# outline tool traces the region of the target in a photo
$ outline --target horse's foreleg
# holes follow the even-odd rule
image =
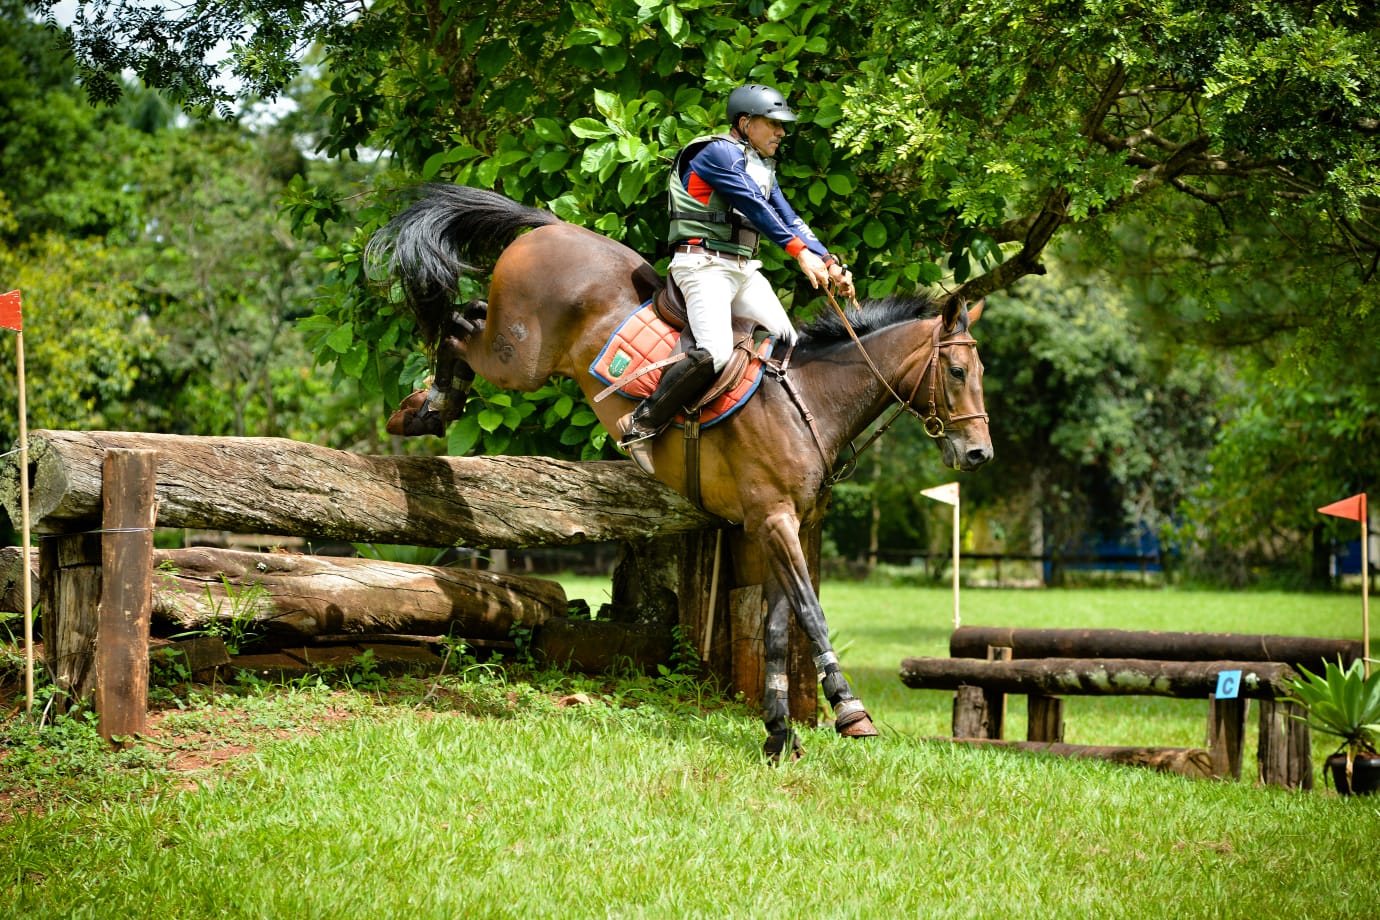
[[[829,639],[827,623],[821,605],[812,585],[804,553],[800,543],[798,521],[792,514],[779,514],[766,521],[764,541],[773,574],[783,594],[810,642],[815,665],[826,697],[834,711],[836,731],[850,737],[871,737],[878,733],[862,703],[854,696]]]

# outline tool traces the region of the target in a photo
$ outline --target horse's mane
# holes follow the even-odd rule
[[[859,306],[846,311],[849,324],[859,337],[911,320],[931,318],[939,315],[939,308],[934,299],[926,295],[866,301]],[[831,310],[798,329],[801,347],[817,347],[852,340],[839,314]]]

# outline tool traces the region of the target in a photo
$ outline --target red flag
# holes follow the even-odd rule
[[[22,331],[21,295],[19,290],[15,290],[0,295],[0,326],[17,331]]]
[[[1364,520],[1366,513],[1366,496],[1364,492],[1317,509],[1319,513],[1359,521]]]

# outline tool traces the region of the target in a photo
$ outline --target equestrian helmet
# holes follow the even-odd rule
[[[729,125],[736,130],[741,116],[761,116],[785,122],[793,122],[797,120],[796,114],[790,110],[783,95],[775,88],[758,84],[747,84],[732,91],[727,100],[727,110]]]

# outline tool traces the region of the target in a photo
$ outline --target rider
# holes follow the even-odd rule
[[[798,120],[778,90],[761,84],[740,85],[727,98],[730,133],[695,138],[680,151],[672,166],[669,184],[670,238],[673,254],[669,272],[683,294],[695,343],[683,359],[665,368],[657,389],[619,422],[620,444],[649,475],[653,470],[649,440],[667,426],[678,411],[702,393],[728,361],[733,348],[732,317],[746,315],[786,344],[795,342],[796,332],[770,282],[760,272],[761,262],[754,258],[760,237],[765,235],[794,258],[814,288],[834,283],[845,297],[852,294],[852,275],[822,244],[788,204],[776,180],[774,155],[785,132],[784,123]]]

